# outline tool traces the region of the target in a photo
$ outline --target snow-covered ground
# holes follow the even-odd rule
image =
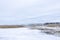
[[[26,28],[12,28],[10,29],[0,29],[0,40],[60,40],[60,37],[55,36],[46,34],[40,32],[40,30],[34,30]]]

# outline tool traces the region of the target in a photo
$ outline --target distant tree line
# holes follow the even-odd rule
[[[38,23],[32,24],[28,24],[28,26],[60,26],[60,22],[48,22],[50,23],[46,22],[48,23]]]

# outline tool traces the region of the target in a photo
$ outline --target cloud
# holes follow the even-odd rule
[[[31,22],[31,23],[35,23],[38,19],[36,19],[36,21],[30,19],[31,21],[28,20],[22,21],[20,20],[29,19],[29,18],[35,18],[35,17],[38,17],[39,16],[42,17],[42,16],[44,17],[44,16],[46,16],[46,15],[53,15],[58,13],[60,13],[60,0],[0,0],[0,20],[2,22],[2,24],[5,24],[6,23],[6,24],[12,24],[13,23],[13,24],[21,24],[21,23],[25,23],[25,22],[30,23]],[[41,19],[44,19],[44,18],[41,18]],[[49,18],[50,18],[50,17]],[[39,20],[40,20],[40,19]],[[11,21],[12,21],[12,22]],[[33,21],[34,21],[34,22]],[[4,22],[5,22],[5,23]],[[7,22],[7,23],[6,22]],[[0,24],[1,24],[1,23]]]

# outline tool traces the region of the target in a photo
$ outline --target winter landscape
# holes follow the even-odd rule
[[[60,0],[0,0],[0,40],[60,40]]]
[[[60,28],[58,24],[60,24],[59,22],[58,24],[54,23],[51,24],[51,23],[49,23],[46,25],[46,23],[43,25],[40,24],[39,26],[38,24],[33,24],[32,26],[30,23],[29,25],[25,25],[23,26],[23,25],[0,25],[0,40],[60,40]],[[53,25],[53,26],[50,26],[50,25]],[[50,25],[49,25],[50,24]],[[55,25],[54,25],[55,24]],[[47,25],[48,25],[48,26]],[[57,26],[56,26],[57,25]],[[15,26],[15,27],[14,27]],[[50,26],[50,27],[49,27]]]

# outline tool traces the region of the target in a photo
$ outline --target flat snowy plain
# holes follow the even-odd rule
[[[0,27],[0,40],[60,40],[60,37],[54,36],[55,35],[50,35],[43,33],[40,32],[40,30],[34,30],[27,28],[15,28],[5,29],[1,29]]]

